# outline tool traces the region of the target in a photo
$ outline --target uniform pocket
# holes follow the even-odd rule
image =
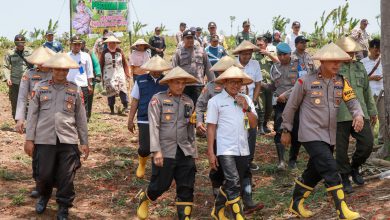
[[[356,76],[356,83],[357,87],[364,87],[365,83],[365,78],[361,76]]]
[[[311,94],[311,104],[312,102],[313,106],[318,107],[323,107],[325,106],[324,101],[325,101],[324,99],[324,95],[322,91],[312,91]]]
[[[174,121],[174,111],[173,106],[163,106],[162,112],[162,116],[161,121],[165,123],[173,123]]]
[[[342,90],[335,90],[334,93],[334,107],[338,108],[340,106],[342,99]]]
[[[42,110],[46,110],[50,108],[52,101],[52,99],[51,94],[41,94],[40,97],[40,109]]]
[[[67,95],[69,94],[65,95],[65,97],[63,109],[64,111],[70,113],[74,113],[75,109],[76,97],[71,95]]]

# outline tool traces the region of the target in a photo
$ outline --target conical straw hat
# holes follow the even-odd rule
[[[227,70],[229,67],[234,66],[238,67],[243,69],[244,67],[236,60],[238,59],[233,59],[233,58],[228,56],[224,56],[216,63],[210,68],[210,71],[219,71],[219,72]]]
[[[110,36],[102,43],[107,43],[112,42],[117,43],[121,43],[121,41],[114,36]]]
[[[233,50],[232,54],[235,55],[239,54],[242,51],[249,50],[253,50],[253,52],[259,51],[260,50],[259,47],[258,47],[249,41],[245,40],[241,43],[241,44],[236,47],[235,50]]]
[[[136,46],[141,45],[145,45],[148,49],[150,46],[146,41],[142,39],[138,39],[136,42],[135,41],[131,47],[131,49],[135,49]]]
[[[253,81],[250,76],[245,73],[244,71],[239,68],[235,66],[232,66],[229,68],[224,72],[216,79],[215,80],[216,83],[223,83],[224,80],[231,79],[242,79],[243,81],[243,85],[247,85],[252,83]]]
[[[355,52],[362,51],[363,49],[354,39],[348,36],[349,37],[343,37],[336,41],[336,45],[338,46],[346,52]]]
[[[75,69],[79,68],[79,64],[78,64],[66,53],[57,53],[57,54],[53,56],[48,60],[44,63],[43,62],[43,67],[58,69]]]
[[[174,79],[185,79],[187,84],[199,83],[199,82],[195,77],[191,75],[181,68],[180,67],[176,67],[173,69],[163,77],[163,79],[158,82],[162,85],[169,83],[167,82]]]
[[[329,43],[323,47],[314,54],[312,58],[315,60],[332,61],[344,61],[351,60],[351,57],[337,45],[333,43]]]
[[[40,47],[33,51],[33,52],[30,56],[26,57],[26,59],[29,63],[33,64],[40,65],[47,61],[48,60],[57,53],[48,48],[42,47]]]
[[[152,71],[161,72],[165,71],[170,70],[173,68],[170,63],[169,63],[159,56],[160,55],[155,55],[155,56],[151,58],[151,59],[141,66],[142,69],[146,71]]]

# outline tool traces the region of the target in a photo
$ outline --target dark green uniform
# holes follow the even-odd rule
[[[256,37],[254,33],[250,32],[245,32],[241,31],[243,32],[239,32],[236,37],[236,45],[238,46],[242,41],[247,40],[256,45]]]
[[[6,81],[11,80],[12,84],[9,88],[9,98],[11,102],[12,110],[12,115],[14,119],[15,117],[16,110],[18,95],[19,87],[21,80],[22,76],[29,68],[26,62],[21,57],[26,57],[31,55],[32,49],[26,47],[23,51],[19,52],[15,48],[8,51],[4,58],[2,71]]]
[[[337,118],[336,156],[338,169],[342,175],[345,174],[349,175],[351,173],[351,169],[357,169],[364,163],[371,153],[373,145],[373,135],[370,126],[370,116],[374,116],[377,115],[377,111],[374,99],[373,98],[369,84],[367,73],[362,63],[353,60],[351,63],[344,63],[340,69],[340,73],[344,78],[348,80],[355,93],[364,113],[364,118],[365,120],[363,129],[359,132],[355,132],[352,126],[352,117],[345,104],[341,102]],[[356,139],[356,150],[353,154],[351,164],[348,156],[348,147],[350,134]]]

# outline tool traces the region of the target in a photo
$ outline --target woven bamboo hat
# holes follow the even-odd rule
[[[238,67],[243,69],[244,68],[237,60],[232,58],[233,57],[225,56],[224,56],[216,63],[210,68],[210,71],[226,71],[229,67],[234,66]]]
[[[312,58],[315,60],[332,61],[344,61],[351,60],[351,57],[337,45],[333,43],[329,43],[323,47],[314,54]]]
[[[246,74],[243,70],[235,66],[232,66],[229,68],[218,77],[215,80],[216,83],[223,83],[224,80],[233,79],[242,79],[243,81],[243,85],[247,85],[252,83],[253,81],[250,76]]]
[[[145,45],[147,49],[148,48],[151,46],[143,39],[138,39],[136,42],[135,41],[131,47],[131,49],[135,49],[137,47],[135,46],[141,45]]]
[[[232,53],[233,55],[237,55],[242,51],[249,50],[253,50],[253,52],[256,52],[260,50],[259,47],[258,47],[252,43],[246,40],[245,40],[235,48]]]
[[[155,56],[151,58],[151,59],[141,66],[142,69],[146,71],[152,71],[161,72],[165,71],[170,70],[173,68],[170,63],[169,63],[159,56],[160,55],[155,55]]]
[[[191,75],[181,68],[179,67],[175,67],[161,79],[159,83],[162,85],[169,84],[167,83],[171,80],[178,79],[185,79],[187,84],[199,83],[199,82],[195,77]]]
[[[336,41],[336,45],[338,46],[346,52],[355,52],[362,51],[363,49],[354,39],[348,36],[349,37],[343,37]]]
[[[43,67],[58,69],[75,69],[79,68],[79,64],[78,64],[66,53],[57,53],[44,63],[43,62]]]
[[[114,36],[112,35],[108,37],[103,43],[107,43],[112,42],[117,43],[121,43],[121,41]]]
[[[33,51],[33,52],[30,56],[26,57],[26,59],[29,63],[39,65],[41,65],[48,60],[57,53],[48,48],[42,47],[40,47]]]

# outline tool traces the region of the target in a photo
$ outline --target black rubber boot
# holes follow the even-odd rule
[[[278,169],[283,169],[283,171],[286,167],[286,165],[284,159],[285,148],[284,145],[283,145],[279,143],[280,144],[276,144],[276,148],[278,156],[279,163],[278,164]]]
[[[41,214],[46,210],[47,204],[50,198],[50,196],[40,196],[36,204],[35,209],[35,210],[37,214]]]
[[[353,166],[351,172],[352,180],[353,180],[355,184],[360,185],[364,185],[364,183],[365,183],[363,178],[359,171],[359,168],[355,168]]]
[[[267,123],[268,122],[263,122],[263,131],[267,134],[271,132],[272,131],[268,128]]]
[[[244,207],[243,210],[245,215],[253,213],[255,211],[260,210],[265,207],[264,206],[262,203],[253,201],[252,198],[252,186],[250,178],[246,178],[245,180],[244,178],[241,184],[242,189],[241,193]]]
[[[176,202],[177,211],[178,217],[179,220],[190,220],[191,218],[192,209],[193,203],[191,202]]]
[[[308,218],[314,215],[311,211],[305,209],[304,204],[305,199],[307,199],[313,190],[313,188],[308,186],[304,184],[302,180],[295,179],[295,187],[293,193],[293,197],[289,207],[289,211],[294,214],[300,217]]]
[[[347,194],[353,193],[354,191],[351,184],[349,177],[349,174],[341,174],[342,181],[343,187],[344,192]]]
[[[211,215],[215,220],[228,220],[229,218],[225,216],[225,208],[226,210],[225,204],[227,200],[226,195],[222,189],[221,187],[219,190],[219,192],[215,200],[214,206],[212,210]]]
[[[109,106],[110,110],[110,114],[113,115],[115,114],[114,109],[115,109],[114,106]]]
[[[63,205],[59,205],[59,207],[57,213],[57,220],[67,220],[68,218],[69,213],[68,211],[68,207]]]
[[[327,192],[328,192],[332,195],[337,213],[339,219],[351,220],[360,218],[360,217],[359,213],[351,211],[348,207],[345,201],[344,194],[343,189],[342,191],[343,186],[342,185],[339,185],[335,186],[327,188]]]

